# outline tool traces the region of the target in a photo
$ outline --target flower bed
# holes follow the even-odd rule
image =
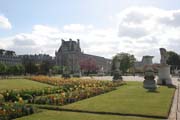
[[[33,107],[28,105],[17,103],[0,103],[0,120],[9,120],[20,117],[32,114],[36,112],[36,109]]]
[[[60,94],[54,94],[45,96],[37,97],[31,102],[37,104],[41,104],[58,105],[62,105],[67,104],[78,101],[84,99],[98,95],[104,93],[111,91],[115,89],[114,87],[87,87],[83,89],[77,89],[73,91],[64,92]]]
[[[30,103],[41,104],[47,104],[62,105],[74,102],[97,95],[114,90],[117,88],[115,87],[125,84],[122,82],[113,82],[109,81],[91,80],[86,80],[78,78],[74,78],[68,79],[59,78],[43,76],[34,76],[30,78],[28,78],[34,81],[39,81],[37,82],[45,83],[61,87],[63,90],[59,93],[55,94],[53,93],[50,95],[43,95],[39,97],[35,97],[33,100],[29,101]]]
[[[122,82],[115,82],[115,83],[111,81],[107,81],[95,80],[86,80],[78,78],[73,78],[67,79],[54,77],[42,76],[32,76],[34,77],[30,77],[29,79],[35,81],[48,84],[52,85],[61,86],[77,86],[81,85],[79,86],[90,87],[100,87],[105,86],[112,87],[116,87],[122,84]]]
[[[121,82],[116,82],[114,83],[110,81],[89,80],[85,80],[77,78],[66,79],[60,78],[51,77],[43,76],[35,76],[28,79],[43,83],[54,85],[54,87],[51,87],[39,89],[29,89],[15,90],[17,89],[11,90],[0,91],[0,120],[7,120],[22,116],[27,115],[34,113],[34,109],[30,106],[25,105],[26,103],[37,104],[59,105],[63,105],[78,101],[84,99],[91,97],[111,91],[116,89],[116,87],[125,84]]]
[[[9,90],[2,92],[1,91],[1,96],[3,96],[5,101],[8,102],[14,102],[19,100],[19,98],[22,98],[24,100],[30,100],[37,96],[52,94],[59,93],[66,91],[66,89],[60,88],[54,88],[56,87],[52,88],[48,87],[49,88],[39,89],[31,89],[17,90],[19,91],[15,90],[10,90],[9,92]]]
[[[39,104],[47,104],[62,105],[70,103],[87,98],[97,95],[114,90],[118,86],[122,85],[124,83],[120,82],[103,81],[97,80],[86,80],[78,78],[74,78],[68,79],[51,77],[43,76],[34,76],[30,78],[28,78],[34,81],[39,81],[37,82],[45,83],[57,86],[62,86],[60,87],[66,88],[66,90],[59,94],[54,94],[37,97],[31,101],[32,103]]]

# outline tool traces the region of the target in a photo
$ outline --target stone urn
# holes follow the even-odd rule
[[[143,86],[145,89],[152,90],[156,90],[157,87],[156,82],[154,79],[155,77],[154,72],[151,66],[150,66],[146,68],[144,74],[144,78],[145,80],[143,82]]]
[[[116,81],[122,81],[122,76],[121,72],[119,68],[120,68],[120,58],[116,58],[115,61],[114,66],[115,64],[115,70],[113,72],[113,79],[114,83]]]

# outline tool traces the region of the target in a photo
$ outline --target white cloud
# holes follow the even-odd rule
[[[0,28],[7,29],[11,29],[12,28],[11,24],[8,19],[9,18],[4,17],[6,16],[0,15]]]
[[[55,50],[59,50],[58,49],[61,43],[62,38],[66,40],[72,38],[73,40],[80,39],[81,48],[85,53],[97,55],[106,57],[110,58],[117,53],[122,52],[126,52],[134,54],[139,61],[143,55],[151,55],[155,56],[154,61],[159,62],[160,57],[159,48],[164,46],[168,50],[173,50],[180,54],[180,20],[180,10],[163,10],[158,8],[148,7],[132,7],[126,9],[122,11],[117,15],[119,17],[111,17],[113,22],[117,21],[118,25],[117,24],[118,28],[114,27],[114,26],[106,28],[96,28],[94,25],[74,24],[65,25],[60,28],[55,27],[46,25],[37,25],[33,26],[31,33],[21,33],[11,37],[5,38],[0,38],[0,45],[4,48],[11,49],[15,50],[18,54],[35,53],[39,53],[43,52],[54,56]]]
[[[157,8],[151,7],[132,7],[126,9],[118,14],[119,25],[118,26],[118,34],[119,38],[126,37],[130,38],[131,44],[131,48],[130,46],[125,48],[127,50],[133,48],[135,48],[133,53],[139,58],[144,55],[148,54],[156,56],[155,59],[156,63],[157,61],[159,62],[159,50],[158,49],[161,47],[165,47],[169,50],[173,50],[179,53],[180,53],[180,48],[179,50],[180,42],[180,32],[179,34],[180,28],[180,10],[165,10]],[[158,51],[153,51],[157,49]]]
[[[33,28],[31,33],[20,33],[14,36],[6,38],[0,38],[1,45],[2,43],[4,49],[9,49],[14,50],[18,53],[16,54],[26,54],[43,53],[41,52],[49,54],[54,55],[55,49],[56,48],[59,46],[60,42],[58,41],[60,38],[60,32],[58,28],[56,28],[44,25],[35,25]],[[50,47],[53,43],[54,47],[55,48]],[[6,42],[3,42],[4,41]]]

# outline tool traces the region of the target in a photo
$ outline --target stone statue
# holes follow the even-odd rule
[[[167,63],[166,64],[168,57],[168,55],[165,48],[160,48],[161,59],[160,62],[162,65],[166,65]]]
[[[160,66],[158,70],[158,77],[157,84],[160,85],[165,85],[172,86],[173,84],[172,85],[172,80],[170,74],[170,67],[167,63],[168,55],[165,48],[160,48],[160,56],[161,54]]]
[[[118,57],[116,57],[114,63],[115,70],[113,72],[113,81],[122,80],[121,72],[119,68],[120,68],[120,58]]]

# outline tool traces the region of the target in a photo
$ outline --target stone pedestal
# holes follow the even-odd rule
[[[121,75],[121,71],[117,69],[117,70],[114,71],[113,80],[114,81],[122,81],[123,79]]]
[[[151,79],[153,80],[144,80],[143,83],[143,87],[147,89],[148,89],[152,90],[151,89],[153,90],[157,88],[155,80]]]
[[[82,77],[81,72],[77,72],[73,74],[73,77],[81,77],[81,75]]]
[[[155,77],[154,72],[152,68],[152,66],[147,66],[146,70],[145,68],[145,74],[144,72],[145,77],[144,75],[145,80],[143,82],[143,86],[144,88],[150,90],[148,91],[152,91],[156,90],[157,87],[156,82],[154,79]]]
[[[161,65],[158,71],[158,77],[157,84],[160,85],[173,85],[172,82],[170,75],[170,66],[168,65]]]

